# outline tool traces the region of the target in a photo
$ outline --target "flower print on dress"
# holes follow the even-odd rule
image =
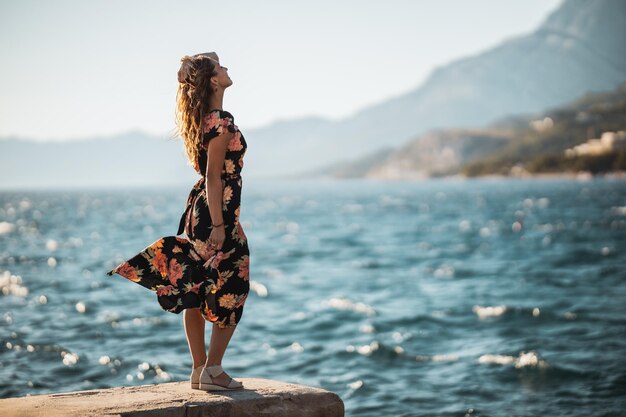
[[[234,122],[234,117],[229,112],[215,109],[207,114],[203,120],[202,144],[204,149],[199,153],[198,165],[204,173],[207,161],[207,148],[210,140],[227,131],[234,133],[228,145],[221,173],[222,193],[222,218],[224,222],[225,239],[221,249],[217,250],[207,243],[213,225],[206,195],[206,179],[203,175],[193,186],[187,198],[184,210],[180,218],[177,235],[184,233],[184,237],[166,236],[158,239],[147,247],[109,271],[108,276],[116,273],[155,292],[159,304],[164,310],[177,314],[187,308],[199,308],[204,319],[222,328],[236,326],[241,319],[245,302],[249,293],[249,275],[250,261],[248,243],[243,227],[239,221],[242,184],[241,172],[247,144],[243,135]]]

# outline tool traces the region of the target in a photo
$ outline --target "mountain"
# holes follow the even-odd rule
[[[618,171],[626,173],[626,82],[616,89],[608,92],[589,94],[564,106],[558,107],[526,119],[525,127],[516,128],[513,140],[504,147],[485,154],[481,158],[465,164],[460,170],[463,175],[472,176],[488,174],[521,175],[540,173],[560,173],[565,172],[576,173],[583,171],[595,174],[601,174]]]
[[[414,138],[409,142],[390,152],[386,150],[376,158],[371,155],[321,171],[314,174],[329,174],[336,177],[351,177],[356,176],[381,179],[410,179],[459,174],[469,176],[490,174],[519,175],[532,173],[589,171],[593,173],[626,170],[626,138],[612,145],[614,149],[608,150],[596,143],[596,154],[590,153],[568,158],[566,150],[573,148],[591,139],[591,143],[600,142],[592,138],[601,137],[604,132],[618,132],[626,130],[626,82],[613,91],[589,94],[567,104],[538,113],[510,116],[497,120],[483,128],[459,128],[435,129]]]
[[[343,120],[331,121],[317,116],[280,121],[259,129],[246,129],[244,120],[235,119],[249,144],[245,169],[247,178],[270,177],[296,177],[367,157],[375,160],[426,132],[444,128],[477,128],[510,114],[540,112],[591,92],[609,90],[626,81],[626,56],[623,52],[626,36],[626,2],[622,0],[566,0],[531,33],[510,38],[481,53],[459,59],[435,69],[419,87],[395,98],[370,106]],[[186,164],[182,144],[132,132],[128,134],[105,139],[92,138],[84,143],[42,144],[15,139],[0,140],[0,186],[23,184],[52,184],[68,186],[86,184],[190,183],[195,177],[195,172]],[[411,39],[406,39],[402,47],[410,51]],[[484,134],[458,131],[457,136]]]
[[[171,139],[151,136],[138,131],[131,131],[125,134],[106,137],[87,138],[63,142],[46,142],[42,143],[18,138],[10,138],[0,141],[0,187],[13,189],[34,188],[118,187],[150,185],[168,185],[193,184],[197,175],[191,166],[187,166],[182,143]]]
[[[556,10],[532,33],[507,39],[497,46],[474,56],[462,58],[434,70],[420,87],[403,95],[364,109],[353,116],[337,122],[321,121],[305,127],[295,120],[290,123],[291,129],[284,130],[284,124],[275,124],[249,134],[255,150],[250,152],[249,167],[257,172],[283,174],[306,172],[351,158],[370,155],[377,150],[402,145],[417,135],[436,128],[465,127],[479,127],[508,114],[536,112],[564,103],[589,92],[610,90],[626,80],[626,55],[623,51],[626,38],[626,2],[619,0],[567,0]],[[410,50],[410,40],[406,40],[406,48]]]
[[[416,179],[456,174],[458,167],[470,162],[480,159],[483,155],[506,147],[513,137],[513,133],[504,129],[474,128],[451,128],[426,133],[415,140],[401,147],[386,158],[366,171],[365,177],[370,178],[399,179]]]

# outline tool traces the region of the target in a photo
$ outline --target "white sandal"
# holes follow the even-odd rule
[[[199,389],[199,382],[201,373],[204,367],[204,365],[194,368],[190,376],[191,388],[194,389]]]
[[[206,391],[219,390],[229,390],[242,389],[244,384],[231,378],[227,386],[220,385],[215,383],[214,382],[212,377],[216,377],[224,372],[221,365],[213,365],[204,368],[200,375],[199,381],[199,385],[198,389]]]

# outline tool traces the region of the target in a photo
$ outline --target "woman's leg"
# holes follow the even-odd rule
[[[218,324],[213,324],[210,345],[206,361],[206,365],[221,365],[224,354],[230,340],[237,326],[233,327],[219,328]]]
[[[217,324],[213,324],[210,344],[205,366],[216,365],[221,365],[224,354],[230,340],[237,326],[232,327],[220,328]],[[213,378],[213,379],[217,384],[224,385],[228,384],[230,377],[225,372]]]
[[[198,308],[190,308],[184,310],[184,327],[189,347],[193,362],[193,368],[194,368],[204,365],[207,359],[206,356],[205,333],[205,320]]]

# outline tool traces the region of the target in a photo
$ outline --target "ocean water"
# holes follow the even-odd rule
[[[611,179],[440,179],[420,182],[338,181],[248,181],[244,176],[241,220],[249,240],[252,290],[222,364],[233,377],[261,377],[322,387],[337,393],[344,400],[347,416],[623,416],[626,399],[626,181]],[[152,292],[121,277],[104,275],[106,271],[162,236],[175,235],[189,187],[110,190],[0,192],[0,397],[187,380],[192,365],[180,316],[162,310]]]

